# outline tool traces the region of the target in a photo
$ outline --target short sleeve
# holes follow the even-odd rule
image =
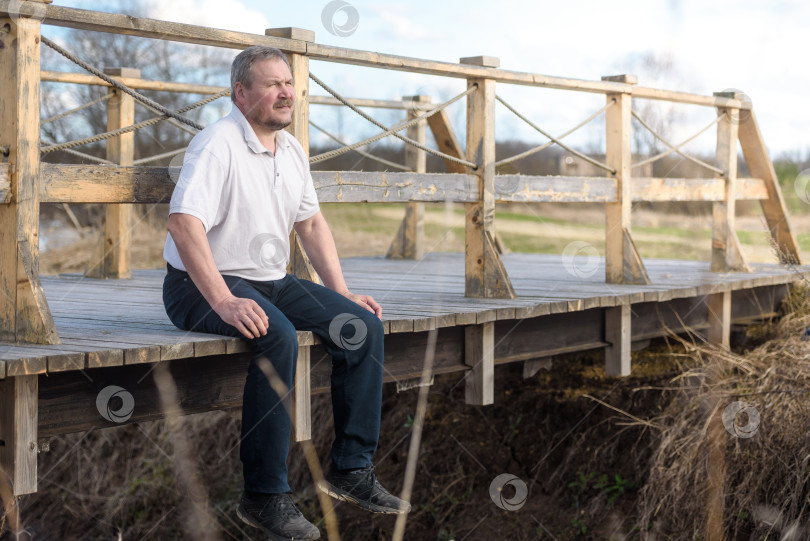
[[[188,214],[196,217],[202,221],[206,233],[217,224],[217,213],[221,207],[220,202],[226,180],[227,172],[218,158],[209,151],[203,148],[197,148],[186,152],[181,170],[170,203],[169,214],[178,213]]]
[[[306,178],[301,201],[295,219],[296,223],[301,222],[315,215],[320,209],[313,180],[308,168],[307,167]]]

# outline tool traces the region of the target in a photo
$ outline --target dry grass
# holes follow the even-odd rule
[[[723,526],[729,539],[807,539],[810,534],[810,438],[806,437],[810,429],[810,343],[800,339],[810,322],[810,300],[806,286],[795,288],[786,305],[788,315],[764,329],[766,341],[750,351],[732,353],[704,343],[683,342],[696,365],[676,378],[679,390],[661,415],[651,421],[658,429],[660,439],[649,467],[649,477],[637,500],[640,530],[655,534],[656,539],[683,539],[704,538],[708,519],[709,478],[725,469],[722,479],[725,502]],[[737,437],[721,427],[723,411],[735,400],[753,405],[760,414],[761,422],[753,437]],[[754,418],[740,413],[732,430],[753,427]],[[712,446],[719,450],[719,455],[712,456]]]

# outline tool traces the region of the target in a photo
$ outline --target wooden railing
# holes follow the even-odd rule
[[[447,161],[449,174],[425,173],[423,152],[407,146],[406,159],[413,172],[313,172],[321,202],[408,202],[406,217],[388,255],[420,258],[421,202],[447,201],[465,204],[466,236],[465,293],[471,297],[514,297],[514,292],[496,246],[494,220],[495,202],[593,202],[606,204],[605,239],[606,282],[613,283],[649,283],[646,270],[633,242],[630,209],[635,201],[714,201],[711,270],[720,271],[747,269],[734,228],[735,204],[738,199],[759,199],[781,261],[799,262],[799,253],[775,174],[750,104],[733,92],[708,96],[641,87],[628,75],[605,77],[600,81],[577,80],[500,69],[497,57],[463,57],[458,65],[315,44],[311,32],[293,28],[271,29],[260,35],[47,5],[38,5],[42,20],[9,14],[9,7],[20,3],[0,0],[3,31],[0,70],[4,82],[0,96],[0,146],[9,148],[8,162],[0,165],[0,290],[0,339],[7,341],[59,343],[38,276],[38,218],[40,202],[91,202],[108,204],[105,240],[110,248],[97,266],[99,276],[124,277],[129,275],[127,230],[131,204],[168,202],[174,185],[166,167],[132,166],[132,133],[108,141],[107,159],[120,165],[65,165],[41,163],[39,148],[39,81],[107,85],[92,75],[40,71],[40,25],[44,24],[236,49],[258,44],[274,46],[288,53],[295,82],[298,104],[290,130],[308,149],[310,103],[335,103],[331,98],[309,97],[309,63],[310,59],[464,79],[474,91],[467,97],[466,152],[462,150],[443,111],[410,128],[409,138],[423,141],[426,125],[431,128],[441,151],[476,164],[475,169]],[[513,84],[604,94],[610,106],[606,110],[606,165],[610,172],[604,177],[495,175],[495,91],[498,84]],[[631,104],[634,97],[713,107],[717,110],[717,167],[724,172],[711,179],[632,178],[631,167]],[[144,80],[134,71],[121,70],[108,72],[133,89],[214,94],[222,87]],[[132,98],[117,91],[108,104],[108,129],[133,123]],[[297,240],[293,238],[292,272],[317,280]],[[752,178],[737,178],[737,144],[738,139]],[[392,100],[358,100],[359,105],[395,106]]]

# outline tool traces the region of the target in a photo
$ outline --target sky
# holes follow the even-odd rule
[[[609,3],[597,0],[574,0],[567,2],[501,0],[498,4],[476,0],[461,2],[335,0],[276,2],[265,0],[145,0],[149,17],[256,33],[270,27],[299,27],[314,31],[316,43],[456,63],[460,57],[483,55],[499,57],[503,69],[598,81],[601,75],[624,73],[637,74],[640,85],[706,94],[729,89],[742,90],[753,103],[761,129],[773,157],[788,155],[805,157],[810,149],[810,93],[807,89],[810,78],[802,59],[807,50],[806,30],[810,22],[810,1],[623,0]],[[403,95],[430,94],[435,102],[446,100],[464,89],[464,81],[321,62],[311,62],[311,70],[345,96],[398,99]],[[550,133],[561,133],[604,105],[601,95],[498,84],[497,93]],[[675,144],[707,125],[716,113],[709,107],[657,104],[657,110],[676,119],[667,134]],[[377,129],[326,106],[312,107],[312,115],[351,142],[375,133]],[[499,105],[495,137],[541,142],[546,140]],[[108,11],[126,11],[126,0],[53,0],[56,5]],[[597,122],[572,137],[569,141],[591,151],[603,144],[603,124]],[[687,147],[703,153],[713,148],[714,137],[712,130]],[[449,111],[457,129],[464,129],[463,101]],[[401,113],[374,111],[383,122],[393,123]],[[311,82],[312,94],[325,93]]]

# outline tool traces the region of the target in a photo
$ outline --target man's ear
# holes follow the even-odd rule
[[[234,98],[237,103],[242,104],[241,102],[245,99],[243,94],[244,88],[241,82],[237,81],[234,86]]]

